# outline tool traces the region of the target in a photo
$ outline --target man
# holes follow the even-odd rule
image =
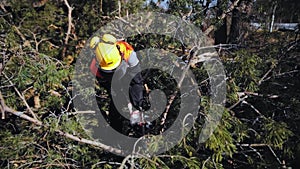
[[[108,34],[104,34],[101,38],[97,36],[93,37],[90,42],[90,47],[93,51],[95,55],[92,60],[90,65],[90,69],[93,74],[97,77],[99,83],[111,94],[111,83],[113,75],[118,79],[121,85],[125,78],[128,77],[132,79],[130,83],[129,91],[129,95],[131,103],[128,104],[129,109],[131,114],[130,121],[132,125],[137,124],[141,122],[140,113],[139,111],[149,108],[149,106],[144,96],[143,79],[140,72],[141,72],[139,61],[133,47],[126,42],[122,41],[118,41],[113,35]],[[135,111],[130,110],[132,106],[138,110]]]

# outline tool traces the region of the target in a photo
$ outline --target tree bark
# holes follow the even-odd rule
[[[229,36],[228,43],[237,43],[239,38],[241,22],[241,14],[239,10],[235,8],[234,10],[233,8],[232,14],[232,18],[231,23]]]
[[[225,18],[224,21],[220,28],[215,31],[215,45],[220,44],[225,44],[227,41],[227,23]]]

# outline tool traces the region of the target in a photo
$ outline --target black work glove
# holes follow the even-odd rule
[[[149,110],[151,106],[150,102],[145,99],[142,99],[139,106],[141,110],[141,111],[145,111]]]

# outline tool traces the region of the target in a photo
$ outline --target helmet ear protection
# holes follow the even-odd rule
[[[113,35],[109,34],[104,34],[102,38],[103,41],[107,43],[113,43],[113,44],[117,42],[117,40]]]
[[[97,36],[96,36],[92,38],[90,42],[90,48],[94,49],[100,41],[100,38]]]
[[[90,48],[94,49],[100,42],[103,42],[109,44],[114,44],[118,41],[117,40],[113,35],[109,34],[105,34],[101,37],[103,38],[101,39],[97,36],[95,36],[91,39],[90,44]]]

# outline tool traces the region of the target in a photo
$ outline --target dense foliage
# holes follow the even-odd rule
[[[299,59],[300,43],[296,32],[284,32],[250,29],[249,23],[251,19],[262,22],[269,22],[265,17],[271,17],[270,7],[259,1],[255,3],[249,0],[233,1],[220,1],[214,6],[210,6],[208,2],[187,0],[167,1],[167,8],[161,8],[161,1],[150,1],[134,0],[130,1],[102,0],[98,1],[56,0],[29,1],[25,0],[8,0],[0,2],[0,90],[1,98],[0,143],[0,168],[115,168],[119,167],[152,168],[280,168],[300,166],[300,134]],[[143,11],[158,11],[178,16],[206,31],[213,24],[214,30],[208,34],[210,41],[232,43],[227,45],[215,45],[226,72],[227,93],[224,113],[221,121],[211,137],[203,144],[198,144],[198,138],[210,105],[210,83],[201,63],[195,65],[191,69],[195,75],[201,95],[200,112],[195,124],[187,136],[182,139],[180,143],[166,153],[154,156],[128,159],[110,153],[101,147],[85,143],[62,134],[58,131],[63,131],[82,138],[86,137],[74,114],[75,110],[72,103],[72,82],[74,66],[88,38],[102,26],[117,18]],[[189,49],[171,37],[146,34],[125,39],[138,50],[149,48],[158,48],[170,51],[182,58],[188,57]],[[161,89],[170,97],[177,88],[168,74],[154,69],[147,73],[146,82],[150,89]],[[289,6],[297,1],[278,1],[277,5],[282,5],[278,21],[286,21],[299,22],[299,12],[295,6]],[[158,119],[150,134],[157,134],[163,129],[168,127],[177,116],[179,97],[175,97],[166,124],[161,126]],[[20,113],[21,112],[40,121],[43,125],[37,125],[29,121],[4,111],[4,104]],[[107,92],[101,87],[96,87],[97,93],[103,95],[99,108],[103,111],[109,111]],[[235,3],[235,14],[239,15],[238,21],[229,6]],[[123,123],[123,132],[131,131],[127,123]],[[218,41],[220,31],[223,39]],[[293,14],[288,16],[290,8]],[[226,28],[225,34],[221,30]]]

